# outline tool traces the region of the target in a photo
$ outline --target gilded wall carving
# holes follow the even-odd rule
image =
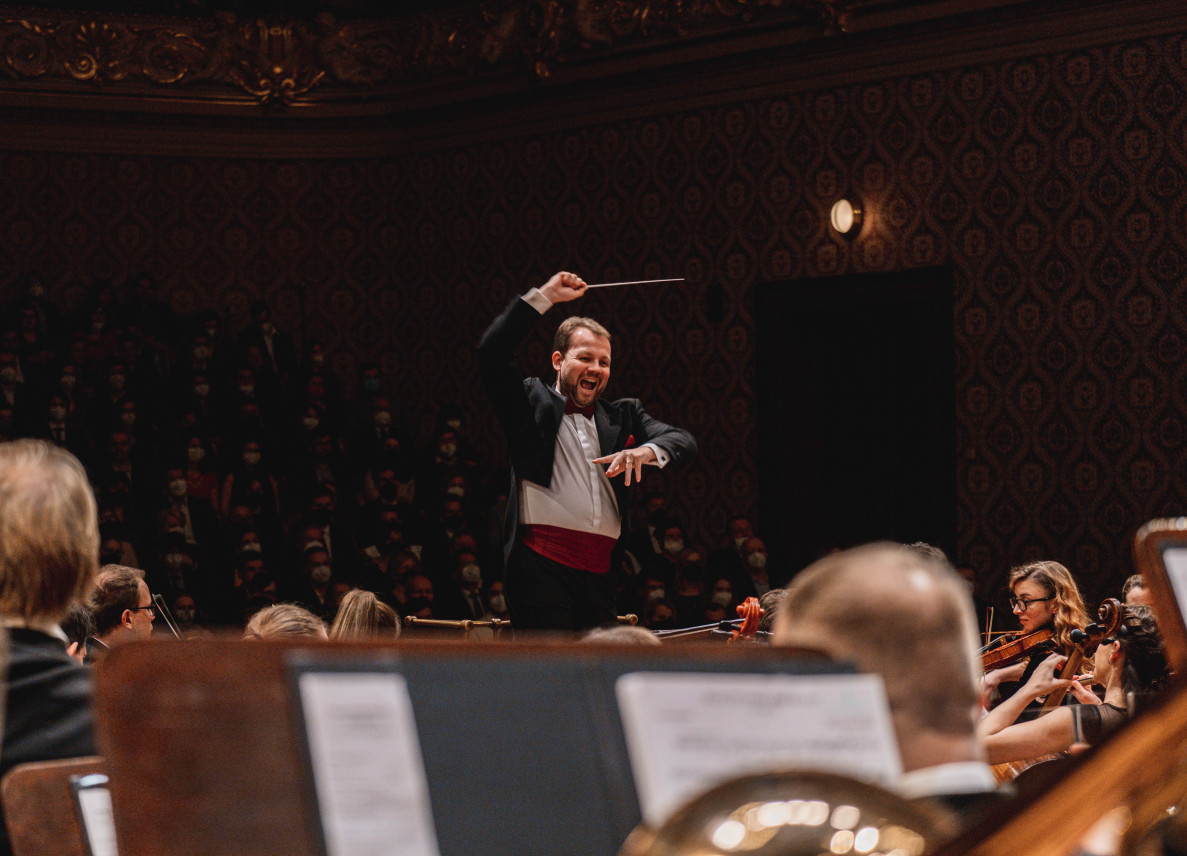
[[[174,95],[193,95],[197,86],[232,87],[262,104],[291,104],[314,93],[328,98],[337,90],[371,89],[453,74],[484,72],[500,68],[529,69],[540,78],[548,77],[555,63],[571,61],[594,49],[624,45],[658,36],[670,37],[728,28],[742,21],[824,21],[829,3],[775,0],[590,0],[517,0],[497,4],[464,6],[402,19],[340,21],[328,13],[309,20],[241,17],[221,11],[206,19],[164,19],[75,17],[46,19],[0,14],[0,79],[55,87],[80,82],[106,86],[123,82],[170,87]]]

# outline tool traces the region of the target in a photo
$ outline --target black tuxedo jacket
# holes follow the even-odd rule
[[[506,435],[511,466],[511,481],[504,538],[505,559],[509,559],[514,544],[518,519],[518,480],[525,479],[547,488],[551,484],[557,435],[564,415],[565,399],[553,388],[544,384],[539,378],[524,378],[515,363],[514,351],[541,318],[537,310],[517,296],[484,334],[478,346],[479,369],[485,386]],[[696,441],[689,432],[666,424],[649,416],[636,398],[597,402],[594,417],[602,457],[629,447],[652,443],[669,454],[669,467],[680,466],[688,462],[696,452]],[[611,481],[622,519],[622,532],[627,532],[628,490],[621,474]]]

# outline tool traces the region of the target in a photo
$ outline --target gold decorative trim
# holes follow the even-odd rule
[[[818,23],[830,19],[830,0],[508,0],[495,6],[476,6],[393,21],[339,21],[327,13],[312,20],[241,19],[230,13],[217,13],[209,20],[162,20],[74,17],[41,20],[0,15],[0,89],[6,81],[52,88],[125,84],[198,89],[232,87],[262,105],[299,103],[317,90],[321,99],[385,87],[498,69],[528,69],[540,79],[549,77],[557,66],[640,43],[695,34],[713,35],[760,23]]]

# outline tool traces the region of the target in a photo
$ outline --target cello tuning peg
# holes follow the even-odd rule
[[[1077,644],[1083,641],[1086,637],[1085,632],[1077,628],[1073,630],[1070,635],[1072,641]]]

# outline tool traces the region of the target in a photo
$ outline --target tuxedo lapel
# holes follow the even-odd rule
[[[605,456],[619,450],[622,446],[620,439],[622,427],[622,416],[619,408],[600,401],[595,411],[595,424],[599,439],[600,455]]]

